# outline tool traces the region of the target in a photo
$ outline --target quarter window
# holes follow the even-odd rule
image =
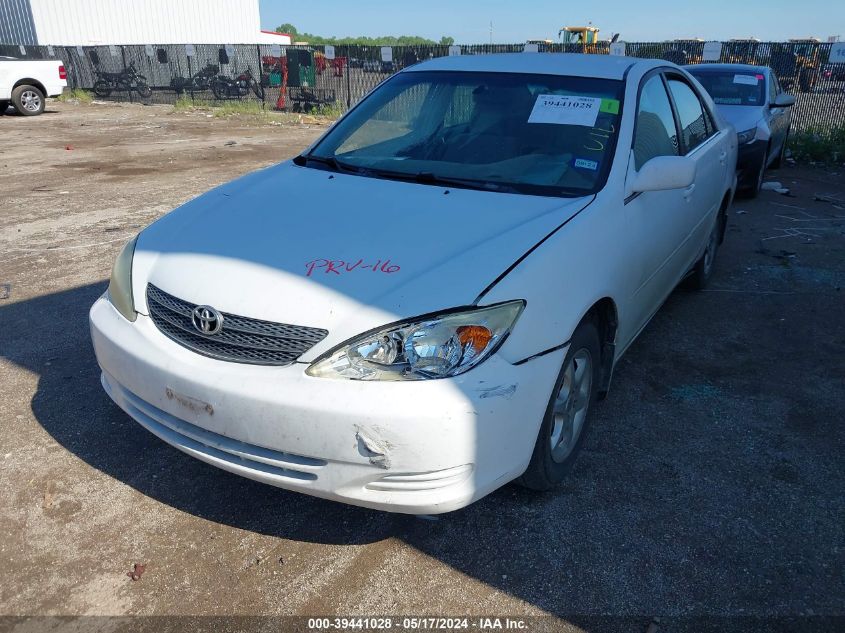
[[[677,132],[670,102],[660,75],[655,75],[646,82],[641,91],[637,114],[634,144],[633,148],[635,167],[638,171],[648,160],[657,156],[679,156],[679,149]]]
[[[683,140],[686,151],[690,151],[705,141],[709,137],[703,109],[698,97],[689,85],[682,81],[675,79],[670,79],[668,83],[678,112]]]

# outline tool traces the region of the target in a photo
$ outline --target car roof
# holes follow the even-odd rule
[[[622,80],[629,69],[635,66],[654,67],[675,65],[667,61],[593,54],[553,53],[504,53],[498,54],[464,55],[440,57],[425,61],[407,68],[402,72],[433,71],[466,71],[545,74]]]
[[[706,64],[687,65],[682,67],[689,72],[694,73],[695,71],[708,72],[733,72],[764,73],[770,69],[768,67],[748,64],[714,63],[708,63]]]

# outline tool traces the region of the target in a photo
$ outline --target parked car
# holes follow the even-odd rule
[[[26,116],[40,115],[44,110],[47,96],[59,96],[67,84],[67,74],[63,63],[58,60],[21,60],[3,56],[0,60],[0,114],[5,113],[11,103],[17,113]]]
[[[564,479],[583,444],[593,402],[608,391],[615,364],[681,280],[702,288],[710,278],[735,185],[736,135],[715,109],[712,101],[684,70],[668,62],[598,55],[510,54],[437,58],[405,69],[380,85],[300,156],[216,188],[158,220],[126,245],[115,263],[108,290],[90,309],[92,341],[106,391],[121,408],[152,433],[186,453],[228,471],[291,490],[363,506],[404,513],[439,513],[461,508],[514,479],[533,489],[548,489]]]
[[[705,64],[685,67],[695,77],[710,95],[720,113],[737,130],[739,147],[738,164],[740,189],[751,197],[756,196],[762,185],[766,169],[781,167],[786,150],[791,121],[790,107],[795,103],[795,98],[783,91],[774,72],[769,67],[740,64]]]
[[[823,74],[824,78],[830,81],[845,81],[845,64],[840,62],[838,63],[830,63],[826,65],[823,70]]]

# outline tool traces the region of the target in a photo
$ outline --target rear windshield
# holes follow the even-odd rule
[[[360,175],[410,180],[437,185],[452,179],[451,184],[504,192],[564,196],[585,195],[599,190],[605,181],[618,133],[622,81],[549,75],[477,72],[416,71],[399,73],[376,90],[328,133],[308,157]]]
[[[716,104],[725,105],[752,105],[759,106],[765,103],[765,78],[763,74],[751,72],[705,71],[690,70],[690,72],[702,85],[710,95]]]

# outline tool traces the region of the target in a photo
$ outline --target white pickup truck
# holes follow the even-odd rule
[[[61,60],[21,60],[9,57],[0,57],[0,114],[5,113],[10,103],[20,115],[29,116],[41,114],[44,110],[46,97],[59,96],[67,84],[67,72]]]

